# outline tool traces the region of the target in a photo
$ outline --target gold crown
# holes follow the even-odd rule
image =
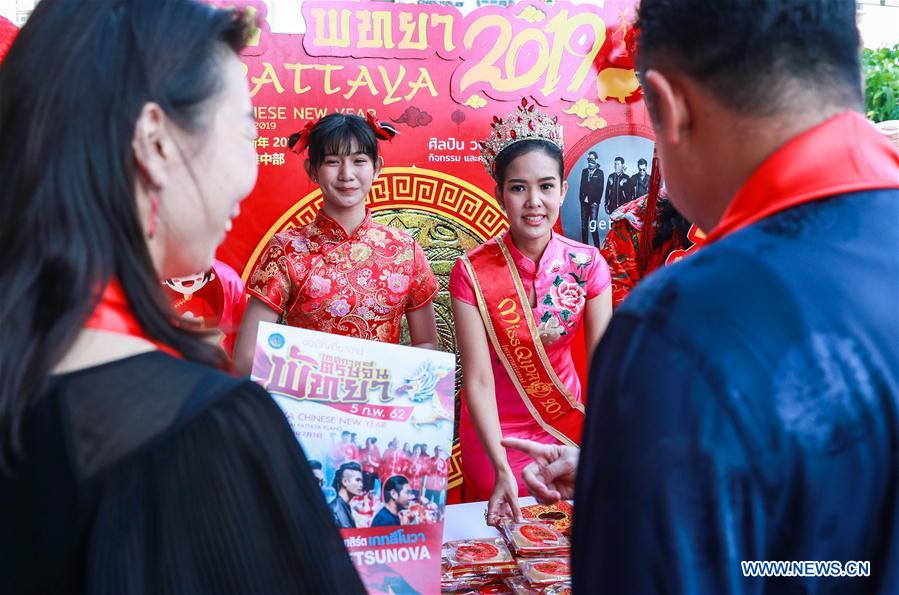
[[[523,98],[517,110],[502,120],[495,115],[491,124],[493,131],[487,141],[480,141],[481,157],[490,176],[495,179],[495,159],[503,150],[515,143],[526,140],[545,140],[554,144],[561,150],[563,149],[562,126],[558,124],[557,116],[550,117],[538,109],[535,104],[528,105],[527,100]]]

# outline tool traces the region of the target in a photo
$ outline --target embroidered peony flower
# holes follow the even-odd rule
[[[361,317],[368,320],[375,318],[374,314],[370,308],[363,306],[356,309],[356,314]]]
[[[578,266],[586,266],[590,264],[591,260],[590,256],[588,254],[580,252],[575,253],[569,253],[569,256],[573,263]]]
[[[383,230],[375,228],[370,228],[368,231],[367,236],[375,245],[384,246],[386,238],[386,234]]]
[[[344,316],[349,313],[350,307],[347,301],[343,299],[339,299],[331,302],[327,309],[330,314],[335,317],[339,317]]]
[[[370,256],[372,251],[370,247],[366,245],[362,244],[356,244],[352,246],[350,253],[350,257],[353,261],[357,262],[362,261],[366,259]]]
[[[550,345],[559,339],[566,332],[556,316],[551,316],[541,323],[538,327],[538,334],[541,340],[544,345]]]
[[[387,278],[387,285],[390,290],[395,293],[403,293],[409,288],[409,277],[401,273],[392,273]]]
[[[550,264],[547,271],[550,275],[555,275],[562,271],[564,266],[564,262],[560,259],[554,259]]]
[[[313,275],[309,278],[307,293],[311,298],[319,298],[328,294],[331,289],[331,280],[317,275]]]
[[[583,307],[585,300],[586,290],[577,283],[563,280],[561,282],[552,286],[549,294],[554,307],[560,310],[569,310],[572,315],[576,315]]]
[[[310,243],[312,243],[308,240],[300,238],[295,238],[290,242],[291,247],[294,252],[302,254],[309,253],[311,248]]]

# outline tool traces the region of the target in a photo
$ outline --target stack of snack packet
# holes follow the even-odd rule
[[[508,578],[506,583],[515,595],[570,595],[571,591],[570,570],[570,565],[567,557],[556,557],[552,558],[532,558],[519,560],[519,566],[522,572],[521,577]]]
[[[441,593],[464,593],[469,592],[482,593],[499,593],[508,592],[503,584],[503,579],[521,574],[519,568],[508,547],[501,538],[482,538],[447,542],[443,545],[442,562]]]
[[[541,557],[568,556],[570,552],[570,543],[567,537],[560,532],[554,525],[540,522],[516,522],[506,519],[500,523],[499,528],[513,554],[516,558],[525,557]]]
[[[515,595],[550,595],[570,593],[570,541],[554,524],[530,521],[522,523],[505,520],[500,523],[499,528],[517,561],[521,573],[521,577],[511,577],[505,582]]]

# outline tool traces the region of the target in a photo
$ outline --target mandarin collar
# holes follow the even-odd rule
[[[339,242],[344,241],[357,236],[371,226],[372,220],[371,212],[367,209],[363,220],[352,235],[348,234],[344,228],[334,219],[327,215],[321,208],[317,213],[314,222],[324,236],[330,240]]]
[[[520,251],[515,244],[508,230],[503,235],[502,239],[510,251],[517,266],[532,275],[535,275],[538,269],[544,269],[546,260],[550,257],[551,248],[555,242],[556,238],[556,232],[552,230],[550,239],[542,255],[539,263],[536,263]]]
[[[806,203],[836,195],[862,191],[899,187],[899,154],[881,134],[861,115],[851,110],[837,115],[798,135],[779,148],[758,167],[732,199],[718,224],[707,236],[707,244],[781,211]]]

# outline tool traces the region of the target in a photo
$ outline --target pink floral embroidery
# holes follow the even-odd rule
[[[565,328],[562,326],[557,317],[551,315],[538,326],[538,333],[542,343],[546,345],[550,345],[559,339],[564,334],[566,334]]]
[[[538,330],[542,341],[546,344],[550,344],[576,326],[577,317],[584,307],[586,295],[586,269],[591,263],[591,255],[581,252],[568,252],[568,259],[571,263],[568,268],[561,260],[556,259],[549,266],[548,270],[555,278],[549,291],[539,303],[548,307],[541,316]]]
[[[565,263],[560,259],[554,259],[550,264],[547,270],[548,274],[555,275],[561,272]]]
[[[307,290],[310,297],[317,298],[322,297],[330,292],[331,288],[331,280],[317,275],[312,275],[309,280],[309,285]]]
[[[585,302],[586,290],[576,282],[562,280],[560,284],[551,286],[550,295],[552,300],[553,306],[560,310],[568,310],[572,316],[580,312]]]
[[[387,285],[390,290],[395,293],[400,293],[405,292],[409,285],[409,281],[407,276],[400,273],[392,273],[387,278]]]
[[[339,299],[331,302],[327,309],[330,314],[335,317],[339,317],[344,316],[349,313],[350,307],[347,301],[343,299]]]

